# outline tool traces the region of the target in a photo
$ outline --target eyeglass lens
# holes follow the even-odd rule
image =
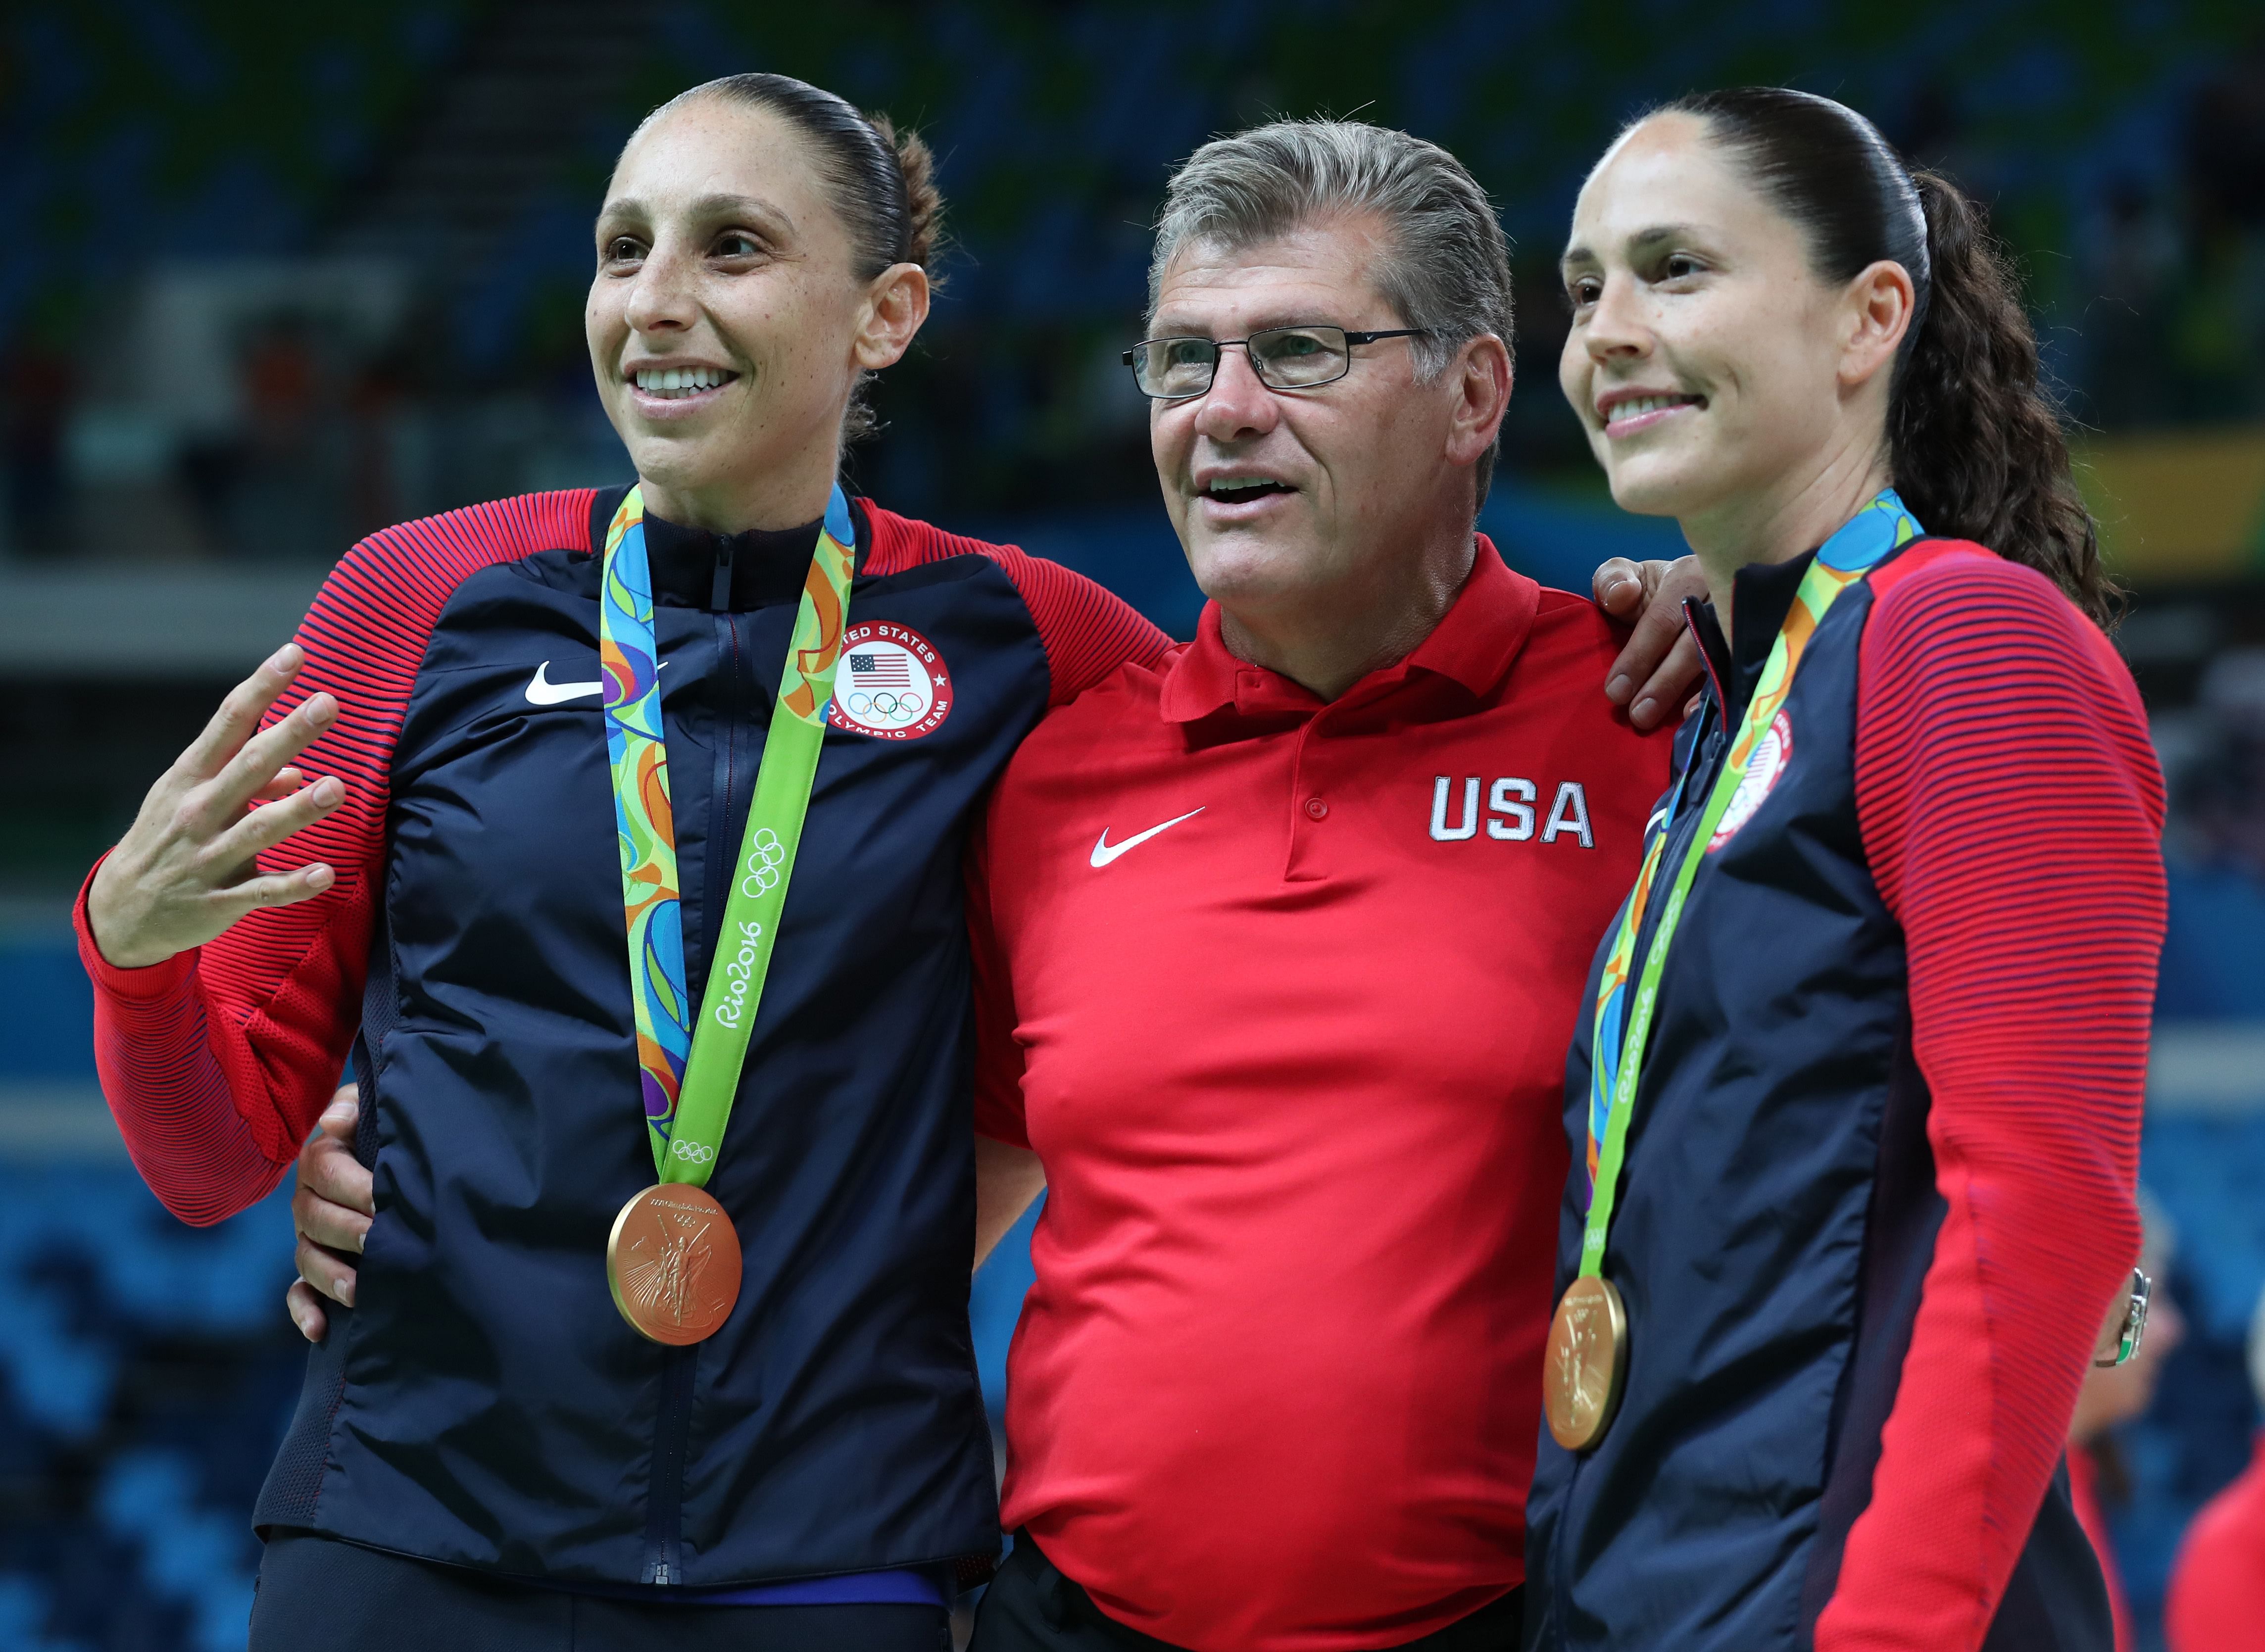
[[[1310,388],[1344,377],[1350,368],[1350,348],[1342,328],[1319,326],[1276,328],[1252,334],[1246,345],[1254,369],[1262,382],[1277,389]],[[1133,353],[1139,387],[1150,396],[1170,399],[1198,395],[1211,388],[1222,347],[1210,339],[1168,338],[1145,341]]]

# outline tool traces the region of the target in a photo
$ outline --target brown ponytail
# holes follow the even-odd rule
[[[2103,630],[2119,617],[2123,594],[2101,566],[2096,527],[2077,490],[2058,412],[2041,385],[2037,340],[2018,296],[2017,280],[1977,204],[1941,175],[1921,171],[1912,175],[1926,218],[1932,282],[1928,311],[1897,377],[1889,418],[1892,470],[1898,491],[1929,532],[1975,541],[2050,577]]]
[[[1917,309],[1897,367],[1888,418],[1890,469],[1896,488],[1929,534],[1971,540],[2050,577],[2094,622],[2107,630],[2119,615],[2123,595],[2100,565],[2095,525],[2077,491],[2057,410],[2040,382],[2038,347],[2012,271],[1977,206],[1940,174],[1911,171],[1868,120],[1833,100],[1781,88],[1747,88],[1693,95],[1664,107],[1701,117],[1771,200],[1809,238],[1812,265],[1822,280],[1842,283],[1880,260],[1901,263],[1913,279]]]

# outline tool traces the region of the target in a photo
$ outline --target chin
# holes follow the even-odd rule
[[[1224,542],[1212,538],[1194,548],[1188,560],[1198,586],[1206,598],[1223,602],[1261,603],[1295,582],[1295,570],[1284,550],[1238,535]]]
[[[1679,455],[1647,455],[1627,457],[1619,463],[1605,467],[1614,505],[1631,514],[1681,519],[1698,509],[1702,491],[1692,472],[1699,467]]]

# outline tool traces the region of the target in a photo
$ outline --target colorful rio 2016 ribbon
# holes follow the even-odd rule
[[[1578,1270],[1583,1277],[1599,1277],[1662,970],[1693,879],[1764,737],[1784,704],[1805,650],[1836,598],[1923,530],[1892,490],[1883,491],[1824,542],[1805,572],[1676,874],[1632,997],[1628,989],[1635,946],[1696,753],[1679,778],[1666,807],[1650,824],[1643,862],[1607,953],[1594,1011],[1587,1152],[1591,1193]]]
[[[696,1034],[687,984],[674,829],[641,489],[631,488],[609,525],[603,552],[600,626],[607,738],[619,842],[638,1061],[650,1144],[661,1182],[703,1185],[714,1167],[760,1001],[807,810],[846,621],[856,541],[846,499],[838,485],[832,493],[802,593],[710,975],[703,992]]]

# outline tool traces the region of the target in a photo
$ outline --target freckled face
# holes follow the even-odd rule
[[[638,133],[619,161],[596,225],[597,264],[586,309],[586,331],[598,390],[659,514],[688,521],[698,514],[680,502],[730,488],[750,475],[795,463],[814,442],[834,447],[858,367],[852,351],[868,289],[855,275],[849,235],[823,190],[807,141],[776,113],[710,98],[675,109]]]
[[[1672,113],[1640,123],[1606,156],[1582,190],[1562,269],[1574,318],[1560,361],[1560,382],[1620,503],[1632,512],[1692,519],[1802,467],[1842,426],[1839,370],[1845,342],[1840,294],[1814,275],[1804,238],[1710,138],[1700,117]]]

